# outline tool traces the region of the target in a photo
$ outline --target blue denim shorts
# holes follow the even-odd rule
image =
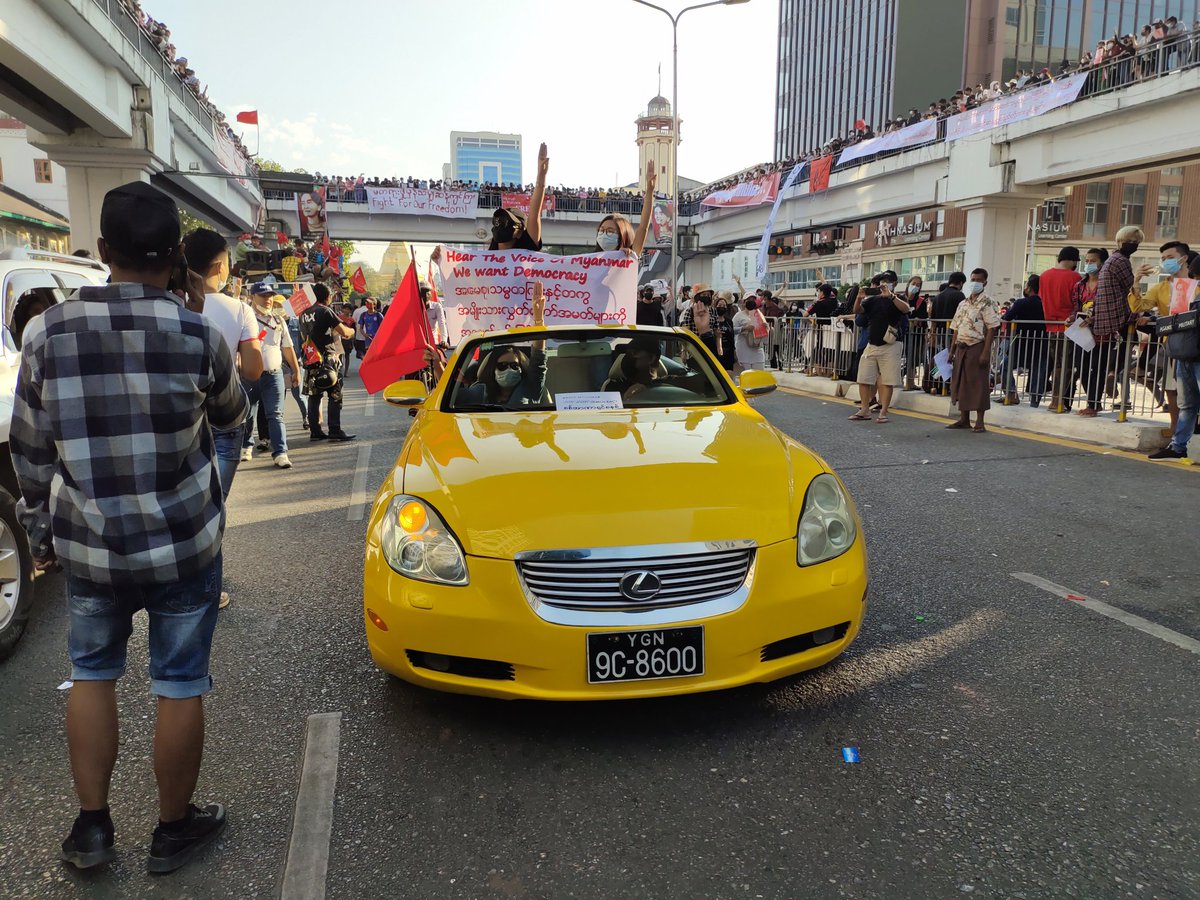
[[[213,687],[208,665],[219,606],[220,576],[216,560],[195,575],[176,583],[141,587],[118,587],[96,584],[80,578],[68,577],[69,629],[68,645],[72,666],[72,678],[77,681],[117,680],[126,669],[126,647],[135,613],[144,608],[149,616],[149,665],[152,693],[163,698],[182,699],[204,695]]]

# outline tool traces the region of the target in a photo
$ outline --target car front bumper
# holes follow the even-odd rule
[[[407,681],[438,690],[504,698],[588,700],[667,696],[723,689],[751,683],[771,681],[823,665],[843,652],[856,637],[866,611],[868,576],[861,535],[850,551],[834,560],[806,568],[797,567],[795,540],[759,548],[749,595],[741,608],[705,619],[690,619],[687,605],[679,608],[679,621],[647,628],[704,625],[705,665],[703,674],[685,677],[589,684],[586,635],[597,632],[637,630],[637,626],[566,626],[543,621],[527,601],[514,561],[469,557],[470,585],[459,587],[428,584],[405,578],[391,570],[377,544],[367,546],[364,586],[365,628],[370,652],[379,668]],[[777,642],[839,626],[836,640],[764,661],[781,650]],[[444,672],[426,666],[429,659],[467,660]],[[372,614],[386,626],[386,631],[373,621]]]

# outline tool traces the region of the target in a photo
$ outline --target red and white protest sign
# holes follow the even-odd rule
[[[535,252],[516,250],[487,251],[464,248],[441,247],[439,266],[443,281],[442,299],[451,343],[457,343],[470,334],[532,325],[533,282],[542,282],[546,298],[545,325],[593,325],[626,323],[635,308],[638,260],[620,251],[561,257]]]
[[[1171,289],[1169,313],[1174,315],[1186,312],[1190,309],[1190,305],[1196,298],[1199,281],[1192,279],[1176,278],[1171,281]]]
[[[312,285],[303,284],[297,286],[289,298],[285,301],[292,317],[299,317],[301,313],[315,304],[316,300]]]
[[[519,193],[501,192],[501,207],[518,211],[528,217],[533,195],[525,193]],[[542,208],[542,213],[554,213],[556,206],[556,196],[552,193],[547,193],[544,197]]]
[[[774,201],[778,193],[781,173],[776,172],[748,182],[744,182],[731,189],[716,191],[703,198],[702,205],[713,207],[729,207],[754,206]]]

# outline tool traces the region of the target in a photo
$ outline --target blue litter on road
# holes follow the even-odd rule
[[[843,758],[846,763],[857,763],[860,761],[858,748],[854,747],[844,747],[842,750]]]

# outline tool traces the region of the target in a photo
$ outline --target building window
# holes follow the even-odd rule
[[[1125,184],[1121,212],[1121,225],[1143,225],[1145,221],[1146,184]]]
[[[36,183],[41,184],[48,184],[52,183],[52,169],[50,160],[46,159],[34,159],[35,179]]]
[[[1015,27],[1019,26],[1020,20],[1020,8],[1015,6],[1006,8],[1005,13],[1005,24],[1009,27]]]
[[[1163,240],[1173,240],[1178,238],[1181,195],[1182,188],[1178,186],[1162,185],[1159,190],[1157,210],[1157,236]]]
[[[1162,175],[1167,176],[1182,176],[1184,173],[1184,168],[1180,166],[1178,167],[1167,167],[1162,170]]]
[[[1084,236],[1105,236],[1107,232],[1107,224],[1110,186],[1108,182],[1088,183],[1085,203],[1083,232]]]

